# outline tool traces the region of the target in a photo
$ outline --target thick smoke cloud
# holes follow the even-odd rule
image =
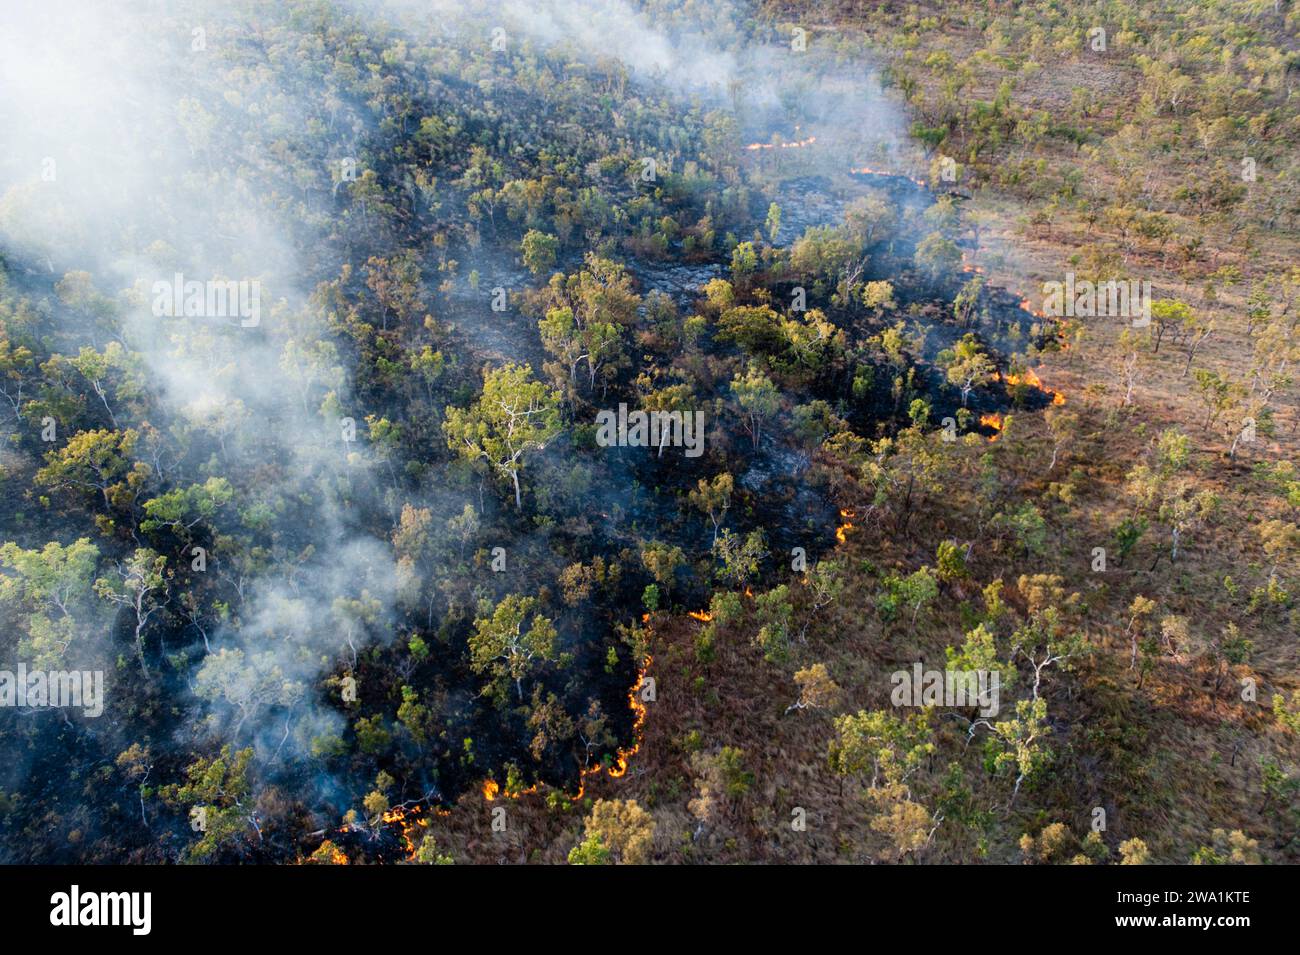
[[[70,270],[91,271],[122,316],[115,336],[144,360],[149,393],[176,427],[224,421],[218,464],[259,461],[259,499],[235,501],[237,511],[289,498],[309,502],[301,516],[312,543],[299,554],[282,553],[249,580],[215,551],[211,571],[238,585],[242,600],[231,620],[208,634],[210,645],[269,661],[286,682],[310,686],[367,642],[393,639],[396,570],[389,541],[362,529],[337,489],[382,467],[359,441],[346,446],[313,401],[298,400],[284,372],[285,344],[309,345],[327,336],[322,318],[307,300],[320,276],[302,259],[305,233],[270,212],[275,203],[243,172],[249,136],[220,124],[192,89],[195,75],[235,68],[252,71],[273,111],[245,109],[246,122],[293,141],[294,131],[311,121],[330,122],[339,155],[357,155],[372,130],[326,107],[313,89],[290,85],[269,65],[227,56],[242,40],[221,2],[134,3],[114,8],[88,0],[65,0],[25,9],[11,6],[0,13],[0,122],[7,143],[0,160],[0,240],[16,265],[57,277]],[[363,23],[393,22],[415,34],[449,32],[475,47],[488,46],[499,28],[505,40],[590,63],[618,60],[646,91],[736,112],[741,131],[758,139],[817,136],[819,148],[802,156],[810,171],[844,171],[852,162],[888,153],[903,139],[900,115],[872,76],[842,68],[825,55],[796,53],[776,37],[748,37],[737,28],[739,14],[727,4],[665,19],[618,0],[427,4],[395,0],[349,6]],[[236,317],[200,321],[158,316],[151,307],[153,283],[179,274],[188,279],[251,282],[260,286],[261,321],[245,328]],[[293,707],[294,729],[212,702],[211,732],[254,738],[263,759],[278,757],[340,719],[309,690]],[[379,606],[370,624],[349,638],[338,598],[372,600]],[[341,413],[363,419],[341,370],[332,385]],[[462,506],[430,489],[424,500],[442,520]],[[103,348],[106,332],[95,327],[84,344]]]
[[[51,281],[74,269],[93,273],[98,291],[116,302],[120,319],[115,336],[144,361],[144,377],[163,418],[180,427],[226,421],[216,473],[239,462],[264,464],[261,500],[234,500],[234,512],[290,494],[310,499],[311,556],[287,555],[253,581],[241,581],[237,621],[208,634],[212,648],[242,649],[248,659],[267,653],[288,682],[313,683],[347,645],[333,601],[365,595],[379,603],[377,623],[353,642],[388,638],[395,572],[388,543],[357,529],[354,517],[319,488],[357,479],[374,465],[361,442],[345,447],[315,409],[295,400],[281,364],[286,340],[309,344],[327,334],[322,320],[305,305],[312,284],[294,249],[299,238],[267,211],[268,204],[239,168],[246,142],[239,129],[218,128],[188,82],[198,71],[231,69],[221,47],[238,42],[220,3],[108,5],[64,0],[36,7],[9,4],[0,16],[0,109],[6,142],[0,173],[0,240],[14,267],[47,272]],[[259,286],[261,314],[255,326],[235,316],[190,319],[155,315],[152,287],[179,274],[190,280],[227,279]],[[293,128],[322,109],[299,89],[274,88],[280,115],[260,119]],[[298,706],[299,742],[338,720],[308,695]],[[261,757],[281,751],[284,742],[258,730],[255,718],[241,729],[257,738]],[[218,548],[211,556],[210,573],[239,577]],[[344,414],[351,414],[348,383],[340,376],[336,392]],[[84,344],[103,348],[105,330],[94,327]],[[235,723],[219,718],[211,724],[220,734]]]

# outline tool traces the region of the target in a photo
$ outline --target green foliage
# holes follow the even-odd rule
[[[530,370],[524,365],[508,364],[501,368],[485,370],[483,392],[478,401],[468,410],[448,406],[443,427],[449,447],[469,460],[485,460],[492,469],[513,482],[516,507],[522,508],[520,477],[527,455],[544,449],[561,431],[557,395],[543,384],[532,380]]]
[[[475,631],[469,638],[471,666],[475,673],[490,677],[483,691],[491,696],[504,705],[510,681],[515,684],[519,702],[523,700],[522,682],[543,663],[554,659],[557,632],[551,620],[538,612],[537,598],[511,594],[505,597],[495,605],[486,600],[480,603],[474,625]]]

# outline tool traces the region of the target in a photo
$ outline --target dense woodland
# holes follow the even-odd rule
[[[5,106],[15,143],[0,159],[0,668],[104,671],[105,714],[0,707],[0,862],[348,863],[1284,863],[1300,856],[1300,681],[1298,401],[1300,9],[1288,2],[541,4],[541,11],[460,4],[241,3],[137,3],[82,68],[83,130],[49,154],[41,97]],[[1152,322],[1045,316],[1041,286],[1070,272],[1083,280],[1148,279]],[[998,673],[1001,708],[893,705],[891,674],[914,667]],[[155,283],[176,277],[258,282],[260,316],[158,315]],[[597,416],[622,405],[702,419],[703,453],[672,445],[607,447]],[[92,95],[97,59],[124,81]]]

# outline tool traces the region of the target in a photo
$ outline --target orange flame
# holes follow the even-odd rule
[[[845,543],[847,539],[847,532],[855,527],[851,519],[857,515],[854,510],[841,508],[839,512],[844,523],[837,528],[835,533],[837,540],[841,543]]]
[[[850,168],[849,173],[859,175],[869,175],[898,178],[907,178],[919,186],[924,187],[928,185],[925,179],[909,176],[891,171],[866,166]]]
[[[805,139],[790,142],[774,143],[754,143],[746,145],[745,149],[750,151],[767,150],[778,148],[784,149],[801,148],[814,144],[816,141],[816,136],[811,136]]]
[[[702,622],[708,622],[713,619],[713,615],[706,611],[691,611],[687,614],[692,618]]]
[[[399,807],[386,811],[382,817],[384,823],[391,824],[397,824],[400,828],[400,833],[408,853],[408,858],[413,857],[418,848],[412,834],[418,830],[427,828],[429,824],[429,818],[420,815],[422,807],[418,804],[408,809]]]
[[[634,741],[632,746],[618,751],[614,766],[609,769],[609,775],[614,778],[625,775],[628,769],[630,759],[640,748],[643,727],[647,716],[647,707],[640,697],[640,691],[646,679],[646,673],[652,660],[652,656],[648,655],[638,675],[638,680],[629,693],[628,700],[634,715],[633,733]]]
[[[996,441],[999,436],[998,432],[1002,431],[1003,423],[1002,415],[994,413],[988,413],[980,416],[980,424],[994,429],[995,434],[990,437],[989,441]]]
[[[1014,386],[1022,384],[1041,390],[1046,390],[1041,380],[1031,369],[1026,369],[1023,375],[1017,375],[1009,374],[1005,376],[1000,373],[997,374],[998,379],[1004,381],[1007,385]]]
[[[608,767],[608,774],[612,779],[624,776],[628,770],[631,758],[639,751],[642,740],[642,732],[647,715],[647,707],[640,697],[640,691],[646,680],[648,670],[653,661],[653,656],[647,655],[638,675],[637,681],[629,692],[628,699],[629,705],[634,714],[633,733],[634,742],[631,746],[617,751],[612,765]],[[582,770],[580,777],[580,785],[578,793],[573,797],[574,801],[580,800],[585,793],[585,777],[598,774],[605,768],[601,763]]]
[[[1045,313],[1041,310],[1034,308],[1032,301],[1028,298],[1024,298],[1019,303],[1019,307],[1023,310],[1029,312],[1035,316],[1040,318],[1045,317]]]
[[[654,658],[647,655],[628,697],[629,705],[634,713],[633,733],[634,741],[631,746],[618,750],[608,771],[611,778],[622,777],[628,772],[631,759],[640,749],[647,708],[639,695],[647,677],[647,672]],[[409,859],[414,857],[418,847],[413,836],[420,830],[427,828],[430,820],[420,804],[410,807],[395,807],[384,812],[381,818],[384,823],[399,825]],[[585,777],[600,773],[605,767],[600,764],[581,770],[578,793],[571,798],[575,801],[581,800],[585,792]],[[484,798],[490,802],[495,800],[501,792],[501,787],[494,779],[485,779],[481,788]],[[337,846],[327,840],[330,862],[341,865],[348,864],[348,858]],[[507,798],[515,799],[539,791],[539,785],[535,783],[527,789],[503,794]],[[450,810],[431,806],[433,814],[441,817],[450,816]]]
[[[1052,392],[1032,369],[1026,369],[1023,375],[996,373],[996,378],[1009,386],[1026,385],[1034,388],[1044,393],[1052,395],[1051,404],[1058,406],[1066,404],[1066,396],[1059,392]]]

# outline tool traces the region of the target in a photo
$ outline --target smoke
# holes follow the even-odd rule
[[[200,669],[193,689],[212,718],[200,724],[206,739],[252,740],[267,765],[306,753],[314,736],[339,732],[343,718],[317,689],[323,677],[356,667],[365,648],[395,640],[400,572],[389,540],[398,515],[384,467],[365,439],[365,409],[323,305],[311,296],[338,260],[318,251],[339,227],[330,179],[340,157],[362,156],[369,138],[381,132],[360,106],[329,95],[329,54],[311,29],[301,29],[301,43],[319,54],[318,73],[291,74],[259,37],[256,22],[291,15],[254,3],[57,0],[36,7],[6,6],[0,13],[0,241],[9,263],[47,291],[67,271],[85,270],[114,307],[114,321],[61,316],[62,352],[119,341],[142,361],[142,407],[153,425],[175,437],[181,456],[153,461],[161,486],[235,475],[240,492],[214,523],[233,532],[212,542],[207,573],[219,582],[230,609],[223,619],[206,621],[212,652],[242,653],[241,667]],[[808,172],[837,172],[894,151],[904,139],[901,114],[870,71],[837,62],[828,36],[796,51],[785,35],[741,29],[748,12],[729,4],[645,11],[620,0],[478,3],[390,1],[347,4],[360,28],[389,43],[389,20],[409,36],[450,35],[466,49],[522,58],[541,50],[554,59],[545,68],[622,68],[645,95],[730,114],[740,135],[762,140],[814,137],[818,148],[798,153]],[[231,314],[184,318],[154,314],[152,289],[180,274],[188,281],[257,283],[262,313],[252,325]],[[435,474],[411,501],[434,511],[435,528],[466,502],[440,488]],[[511,543],[519,554],[548,546],[541,532]],[[330,155],[318,155],[306,130],[329,130]],[[291,528],[266,540],[262,529],[273,523]],[[357,428],[357,440],[345,440],[347,418]],[[189,554],[172,553],[173,568],[189,562]],[[506,342],[525,354],[537,343]]]
[[[722,95],[739,70],[735,54],[719,45],[696,15],[675,21],[666,11],[659,15],[638,9],[624,0],[584,0],[575,4],[561,0],[508,0],[502,3],[450,0],[380,0],[375,4],[353,3],[357,10],[396,17],[406,29],[423,32],[433,25],[452,34],[468,46],[478,45],[507,55],[525,42],[563,60],[566,55],[585,62],[617,63],[641,80],[661,82],[678,90],[712,91]],[[739,44],[733,4],[722,3],[711,7],[717,32],[728,31]]]
[[[452,35],[468,47],[507,57],[538,48],[552,57],[598,67],[616,62],[649,91],[658,90],[710,108],[722,108],[734,114],[742,131],[765,139],[772,130],[799,128],[802,136],[816,135],[820,148],[807,159],[822,164],[815,172],[844,171],[846,164],[897,159],[897,151],[907,143],[906,125],[900,104],[883,91],[878,73],[869,66],[870,54],[836,31],[760,24],[747,4],[727,2],[705,4],[666,3],[635,6],[625,0],[508,0],[502,4],[485,0],[373,0],[350,0],[352,7],[369,17],[392,17],[402,29],[417,37],[440,31]]]
[[[11,261],[49,284],[71,270],[86,270],[116,308],[116,323],[65,326],[67,337],[98,348],[115,337],[141,359],[153,423],[183,434],[201,426],[223,435],[219,447],[189,444],[186,461],[157,461],[164,488],[181,475],[234,476],[243,490],[221,521],[247,527],[259,510],[297,512],[304,539],[276,543],[260,568],[244,568],[218,544],[206,569],[239,592],[230,621],[209,634],[212,648],[239,649],[264,670],[310,687],[341,658],[354,655],[335,603],[340,598],[378,602],[365,627],[350,636],[353,648],[390,638],[395,569],[388,543],[365,531],[340,487],[367,479],[377,465],[361,441],[343,444],[336,424],[317,412],[323,388],[299,402],[285,368],[285,355],[329,336],[323,317],[306,301],[316,278],[298,253],[306,230],[275,215],[275,195],[243,166],[250,140],[229,118],[286,136],[324,113],[322,104],[272,70],[258,68],[239,15],[220,3],[102,5],[91,0],[59,0],[38,7],[8,4],[0,15],[0,116],[7,142],[0,165],[0,241]],[[260,292],[262,315],[254,327],[235,314],[171,317],[154,314],[152,287],[179,274],[187,280],[252,282]],[[315,733],[339,720],[309,694],[296,704],[296,720]],[[321,379],[332,387],[341,415],[360,418],[337,360]],[[249,725],[262,757],[283,752],[283,740],[270,741],[254,717]],[[213,694],[219,733],[232,727],[228,694]],[[341,154],[355,153],[356,123],[337,122]],[[173,568],[190,556],[170,553]],[[224,104],[211,94],[225,88]]]

